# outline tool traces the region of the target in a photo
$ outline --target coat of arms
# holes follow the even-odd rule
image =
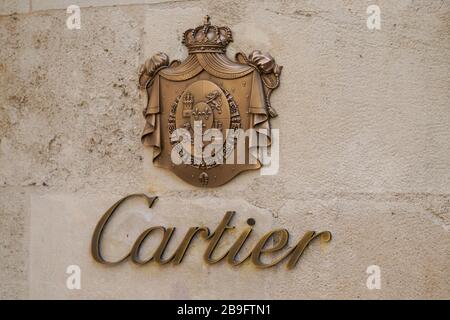
[[[270,102],[271,92],[278,87],[280,82],[279,78],[282,69],[269,54],[254,50],[249,56],[240,53],[236,54],[236,62],[226,56],[226,47],[232,41],[232,31],[227,27],[220,27],[212,25],[207,15],[203,25],[184,33],[183,42],[189,53],[186,59],[182,61],[175,60],[171,62],[166,54],[158,53],[148,59],[142,67],[139,81],[142,88],[146,90],[148,98],[144,113],[146,122],[142,137],[143,145],[154,147],[153,163],[157,166],[169,169],[185,181],[195,186],[214,187],[224,184],[243,171],[261,168],[260,160],[251,161],[251,151],[258,147],[258,138],[251,134],[245,134],[248,129],[264,135],[270,143],[270,118],[278,116]],[[237,161],[236,146],[239,141],[245,141],[245,162]],[[178,161],[174,161],[174,155],[178,157]]]

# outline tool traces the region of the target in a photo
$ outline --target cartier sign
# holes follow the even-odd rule
[[[182,42],[188,49],[188,57],[181,62],[176,60],[171,62],[165,53],[157,53],[145,62],[141,69],[139,81],[148,98],[144,111],[145,127],[142,136],[143,145],[154,147],[153,161],[156,166],[169,169],[186,182],[199,187],[216,187],[224,184],[243,171],[260,168],[267,163],[266,150],[277,137],[270,127],[270,119],[278,115],[270,103],[271,92],[280,85],[281,68],[270,55],[255,51],[247,56],[238,52],[235,62],[226,57],[226,47],[233,40],[230,28],[214,26],[207,15],[202,26],[185,31]],[[213,232],[206,226],[191,226],[174,252],[166,252],[176,227],[150,226],[137,238],[127,254],[117,261],[108,261],[102,254],[102,236],[106,226],[112,220],[117,209],[130,198],[139,197],[145,199],[151,208],[156,198],[143,194],[134,194],[125,197],[117,202],[103,215],[94,231],[91,247],[93,258],[102,264],[117,265],[128,259],[139,265],[153,262],[164,265],[169,263],[180,264],[185,256],[192,241],[203,241],[207,243],[204,259],[207,264],[214,264],[224,260],[234,267],[250,259],[256,267],[267,268],[285,261],[289,270],[295,266],[304,251],[313,240],[319,238],[325,242],[331,241],[330,231],[317,232],[308,231],[288,248],[289,232],[285,229],[277,229],[269,232],[251,246],[251,251],[243,253],[244,244],[248,247],[249,238],[256,221],[251,218],[247,220],[247,225],[231,247],[225,253],[218,255],[216,250],[223,235],[233,228],[232,220],[236,212],[227,211]],[[162,240],[150,259],[143,259],[141,253],[143,243],[150,237]],[[263,262],[262,256],[273,254],[271,262]]]
[[[227,230],[234,228],[231,221],[236,212],[226,212],[223,219],[212,233],[209,228],[204,226],[193,226],[188,229],[183,239],[174,252],[168,253],[166,249],[176,229],[175,227],[151,226],[140,235],[135,241],[129,252],[122,258],[116,261],[109,261],[104,258],[101,252],[102,242],[102,235],[107,224],[114,218],[114,214],[121,204],[131,198],[144,198],[150,208],[157,198],[142,194],[133,194],[123,198],[115,203],[112,207],[107,210],[98,223],[94,232],[91,245],[91,251],[95,261],[109,265],[116,265],[128,260],[140,265],[144,265],[153,261],[161,265],[172,263],[176,265],[180,264],[187,253],[192,241],[204,241],[208,244],[204,254],[204,261],[208,264],[215,264],[225,260],[232,266],[238,266],[250,259],[255,266],[262,268],[268,268],[287,260],[287,268],[291,269],[295,267],[302,254],[311,242],[317,238],[324,242],[331,241],[331,233],[327,231],[320,232],[308,231],[300,238],[292,248],[288,249],[289,233],[286,229],[278,229],[268,232],[257,241],[249,252],[242,253],[241,250],[252,232],[255,222],[252,218],[247,221],[248,226],[244,228],[233,244],[226,252],[219,255],[215,254],[215,250]],[[149,236],[158,236],[162,240],[153,255],[145,260],[141,258],[141,247]],[[285,251],[282,255],[270,262],[263,262],[261,258],[265,255],[278,253]],[[242,256],[239,261],[238,255]]]

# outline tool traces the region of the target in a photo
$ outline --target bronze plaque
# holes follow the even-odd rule
[[[188,49],[189,55],[182,61],[175,60],[171,62],[166,54],[160,52],[149,58],[141,68],[139,81],[142,88],[146,90],[148,98],[144,111],[145,123],[142,139],[143,145],[154,147],[153,161],[156,166],[168,169],[190,184],[203,187],[216,187],[224,184],[243,171],[261,168],[260,160],[250,161],[251,150],[258,148],[257,139],[253,139],[247,130],[252,129],[259,134],[265,134],[270,145],[270,118],[278,116],[270,103],[270,94],[279,86],[282,67],[276,64],[274,58],[267,53],[255,50],[248,56],[241,53],[236,54],[236,61],[230,60],[226,54],[226,47],[232,40],[231,30],[227,27],[220,27],[212,25],[207,15],[203,25],[185,32],[183,38],[183,43]],[[236,150],[239,134],[243,134],[245,143],[245,162],[237,161]],[[180,140],[175,138],[179,132],[186,132],[191,142],[180,147]],[[210,132],[221,133],[223,138],[213,138],[202,140]],[[180,164],[173,160],[174,154],[185,160]],[[210,146],[212,142],[220,145],[220,152]],[[195,136],[201,137],[200,143],[194,145]],[[206,155],[212,149],[211,156]]]

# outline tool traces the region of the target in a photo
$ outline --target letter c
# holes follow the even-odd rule
[[[98,262],[103,264],[112,265],[116,265],[126,260],[130,256],[130,252],[125,256],[117,261],[113,262],[105,260],[101,254],[100,243],[104,229],[117,208],[124,202],[129,199],[135,197],[144,198],[147,202],[150,209],[157,198],[158,197],[151,197],[145,194],[132,194],[123,198],[118,201],[106,211],[99,221],[94,231],[91,243],[91,252],[94,259]]]

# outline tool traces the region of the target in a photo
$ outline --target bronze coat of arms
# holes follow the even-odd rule
[[[227,139],[226,134],[231,130],[242,132],[252,129],[265,135],[270,145],[270,118],[278,115],[270,103],[270,95],[279,85],[279,79],[282,67],[276,64],[274,59],[269,54],[254,50],[249,56],[240,53],[236,53],[236,62],[229,59],[226,54],[227,45],[233,41],[231,30],[227,27],[220,27],[212,25],[207,15],[203,25],[185,32],[183,38],[183,43],[188,49],[189,54],[184,61],[175,60],[171,62],[165,53],[158,53],[147,60],[141,68],[139,83],[141,87],[146,90],[148,98],[144,111],[145,123],[142,139],[143,145],[154,147],[153,161],[156,166],[168,169],[185,181],[193,185],[203,187],[216,187],[224,184],[243,171],[261,168],[260,161],[240,163],[236,161],[226,161],[235,156],[234,147],[237,138]],[[175,143],[171,138],[176,130],[182,128],[194,135],[197,129],[204,134],[210,129],[216,129],[223,133],[223,152],[219,156],[223,158],[222,162],[213,161],[193,155],[185,150],[176,150],[181,153],[189,154],[189,161],[179,164],[174,163],[171,156]],[[258,141],[250,135],[246,140],[246,160],[251,150],[258,147]],[[202,147],[206,147],[208,143],[202,142]]]

